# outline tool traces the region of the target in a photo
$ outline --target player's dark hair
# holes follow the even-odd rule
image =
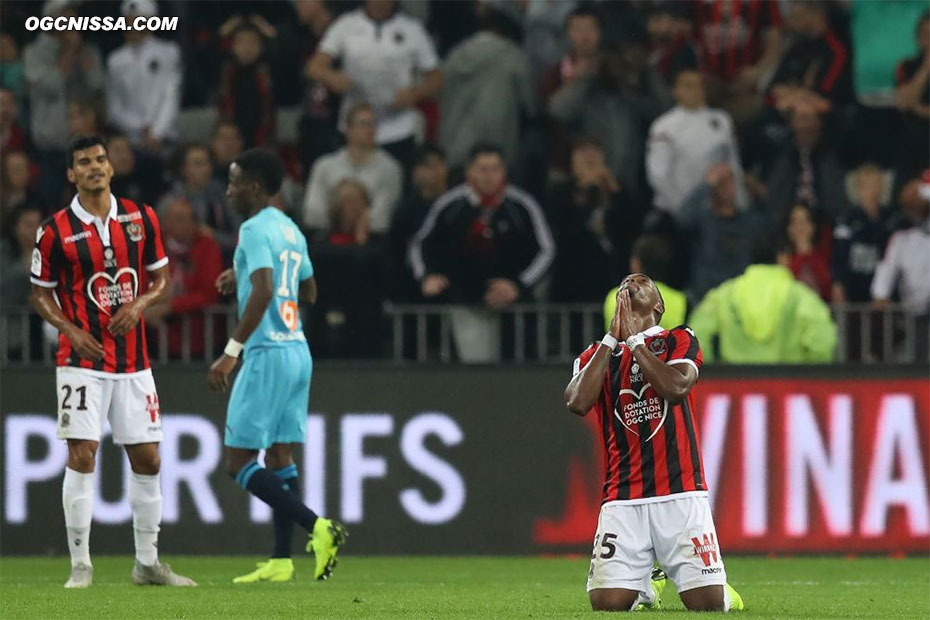
[[[67,151],[67,159],[66,164],[68,168],[73,168],[73,157],[75,152],[87,149],[97,145],[101,145],[108,156],[107,146],[103,138],[99,135],[76,135],[70,140]]]
[[[425,143],[416,150],[413,162],[413,167],[417,167],[426,163],[430,157],[436,157],[446,162],[446,152],[439,146],[432,143]]]
[[[266,193],[270,196],[277,194],[281,187],[284,175],[284,167],[282,161],[273,151],[262,148],[255,148],[244,151],[234,161],[240,168],[244,177],[258,182]]]
[[[643,273],[647,274],[650,278],[664,282],[668,280],[671,264],[671,250],[667,241],[663,237],[656,235],[642,235],[634,242],[631,252],[632,256],[638,259],[641,264]]]
[[[920,29],[925,22],[930,21],[930,10],[923,13],[919,18],[917,22],[915,30],[915,34],[919,34]]]
[[[582,2],[567,15],[565,19],[565,27],[567,28],[573,19],[580,18],[590,18],[595,21],[599,28],[602,28],[601,15],[595,6],[589,2]]]
[[[490,154],[496,154],[504,163],[505,159],[502,148],[495,143],[482,141],[473,145],[469,151],[468,163],[471,164],[480,156]]]

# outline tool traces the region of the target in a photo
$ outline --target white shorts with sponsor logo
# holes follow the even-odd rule
[[[711,585],[722,585],[726,583],[726,576],[709,502],[706,492],[695,492],[675,495],[645,503],[607,502],[601,508],[586,590],[605,588],[618,588],[646,592],[654,562],[656,560],[680,591]]]
[[[109,421],[114,443],[125,445],[158,442],[162,440],[161,420],[155,383],[150,369],[126,374],[108,373],[88,369],[68,367],[57,367],[58,439],[83,439],[99,441],[102,437],[104,418]]]

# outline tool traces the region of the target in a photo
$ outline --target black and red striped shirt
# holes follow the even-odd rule
[[[703,467],[692,392],[677,406],[665,401],[645,378],[638,364],[625,344],[621,344],[611,355],[600,396],[592,409],[600,420],[605,451],[605,477],[602,502],[621,501],[643,503],[674,494],[707,492]],[[690,364],[699,372],[703,358],[698,340],[689,328],[682,326],[667,330],[657,326],[644,331],[646,348],[667,364]],[[592,358],[600,343],[594,343],[575,360],[574,373],[580,372]]]
[[[105,354],[103,360],[95,361],[78,358],[65,334],[60,334],[57,361],[58,366],[71,366],[111,373],[133,373],[150,367],[143,319],[130,332],[118,337],[110,333],[108,325],[111,318],[121,306],[133,300],[149,286],[147,273],[167,264],[159,223],[153,210],[147,205],[140,206],[125,198],[118,199],[110,194],[110,212],[104,221],[81,207],[77,194],[68,207],[56,213],[39,228],[32,260],[32,283],[47,288],[54,288],[64,314],[81,329],[89,333],[102,344]]]
[[[764,52],[764,38],[766,30],[782,24],[777,0],[703,0],[694,4],[697,40],[700,51],[701,69],[724,80],[734,80],[742,70],[757,63]]]

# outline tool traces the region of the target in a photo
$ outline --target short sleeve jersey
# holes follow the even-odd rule
[[[600,395],[592,409],[599,418],[605,450],[605,477],[602,502],[619,501],[631,503],[648,503],[673,494],[693,492],[706,493],[707,489],[703,468],[695,412],[693,390],[680,404],[669,403],[656,392],[625,344],[621,344],[611,355]],[[668,365],[689,364],[699,373],[703,360],[698,340],[689,328],[680,326],[667,331],[657,326],[644,332],[646,348]],[[596,343],[590,346],[574,361],[575,375],[586,366],[600,345]]]
[[[314,273],[313,266],[309,256],[305,237],[291,219],[276,207],[266,207],[241,225],[234,257],[234,266],[237,284],[237,296],[240,318],[252,289],[250,277],[256,270],[264,268],[271,269],[273,273],[273,293],[272,300],[261,322],[245,344],[247,350],[258,347],[275,346],[306,341],[299,312],[299,283],[312,277]]]

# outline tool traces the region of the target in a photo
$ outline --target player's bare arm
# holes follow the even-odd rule
[[[611,351],[607,346],[601,345],[597,349],[593,357],[585,367],[572,378],[564,392],[564,396],[567,408],[573,413],[580,416],[584,416],[591,410],[603,388],[606,371],[610,357]]]
[[[311,277],[300,282],[299,287],[299,297],[300,301],[308,306],[312,306],[316,303],[318,295],[318,287],[314,277]]]
[[[166,265],[149,273],[151,284],[147,291],[132,301],[120,307],[111,320],[108,327],[109,331],[116,336],[124,335],[136,326],[145,310],[161,301],[166,296],[169,277],[169,269]]]
[[[241,343],[246,342],[260,323],[273,297],[273,271],[269,268],[261,268],[255,270],[250,276],[252,288],[240,320],[233,332],[231,339]],[[238,359],[224,353],[211,365],[208,376],[208,382],[211,388],[218,391],[227,391],[229,386],[229,375],[235,367]]]
[[[54,289],[33,285],[30,300],[33,307],[40,316],[68,338],[75,352],[83,359],[97,361],[104,357],[103,345],[87,332],[82,330],[75,324],[68,319],[54,297]]]

